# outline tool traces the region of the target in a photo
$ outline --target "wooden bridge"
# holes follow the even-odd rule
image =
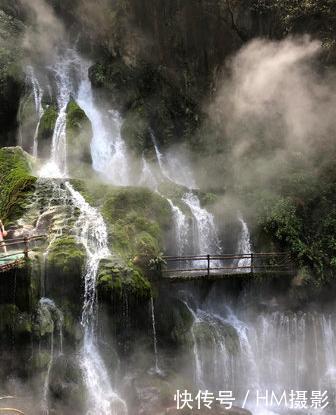
[[[36,242],[46,238],[46,235],[37,235],[37,236],[17,238],[18,239],[10,239],[0,242],[0,273],[7,271],[11,269],[16,268],[24,264],[29,258],[29,252],[31,252],[36,245]],[[5,247],[6,249],[7,252],[5,252]]]
[[[289,253],[273,253],[253,253],[234,255],[229,254],[223,255],[177,256],[167,256],[163,257],[165,265],[161,267],[162,276],[173,281],[178,280],[215,279],[221,279],[227,277],[247,277],[245,276],[255,277],[267,274],[283,274],[290,275],[294,274],[295,270],[294,264]]]

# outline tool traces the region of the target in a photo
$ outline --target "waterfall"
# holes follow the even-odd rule
[[[38,152],[38,140],[37,142],[39,128],[42,117],[43,117],[44,111],[42,104],[42,100],[44,92],[35,74],[34,70],[32,66],[27,66],[27,74],[29,81],[32,86],[36,112],[38,121],[35,130],[33,140],[33,156],[37,158]]]
[[[209,388],[213,390],[221,390],[222,386],[229,388],[237,399],[237,405],[241,404],[247,389],[251,389],[251,396],[255,397],[256,391],[271,390],[280,395],[284,390],[318,390],[329,390],[329,402],[333,401],[333,386],[336,380],[335,365],[336,315],[327,315],[322,312],[300,312],[284,311],[265,312],[254,317],[242,316],[228,307],[222,308],[218,311],[209,311],[205,309],[199,309],[195,312],[187,305],[194,318],[194,322],[190,332],[194,345],[193,352],[195,364],[194,369],[194,378],[197,387]],[[246,407],[254,413],[268,413],[266,408],[254,408],[255,400],[253,397]]]
[[[152,327],[153,333],[153,343],[155,359],[155,365],[154,372],[157,374],[162,374],[162,372],[159,367],[159,363],[158,350],[157,344],[156,325],[155,316],[154,301],[152,295],[150,300],[151,310]]]
[[[160,170],[161,173],[163,177],[164,178],[170,181],[172,181],[166,168],[163,161],[163,156],[159,149],[156,138],[154,133],[151,129],[149,130],[152,141],[154,148],[157,160]]]
[[[167,200],[171,208],[173,215],[175,234],[177,249],[177,256],[183,256],[188,248],[188,244],[189,228],[188,220],[185,214],[181,210],[178,206],[174,205],[171,199],[167,198]]]
[[[93,164],[93,168],[104,175],[110,181],[116,185],[121,185],[125,186],[129,184],[128,165],[128,158],[126,152],[126,147],[121,135],[121,129],[122,121],[118,111],[110,110],[105,113],[97,107],[94,98],[91,83],[88,77],[88,72],[90,64],[82,59],[80,59],[80,84],[76,100],[81,108],[84,110],[91,123],[93,134],[91,145],[91,151]]]
[[[50,357],[46,374],[43,387],[42,406],[42,411],[44,415],[49,415],[49,410],[48,399],[49,393],[50,375],[54,360],[54,339],[55,325],[58,329],[59,335],[59,354],[63,354],[63,315],[52,300],[47,298],[40,298],[39,306],[47,312],[49,317],[50,322],[52,325],[52,329],[50,337]]]
[[[96,282],[100,260],[110,254],[108,248],[107,230],[103,219],[100,213],[86,202],[79,192],[75,190],[69,182],[65,182],[66,193],[70,195],[72,205],[79,209],[79,217],[75,225],[78,240],[85,248],[87,256],[84,278],[84,296],[81,323],[84,329],[84,337],[80,363],[88,393],[88,414],[101,415],[123,415],[127,413],[126,403],[113,391],[107,370],[98,350],[96,334],[96,314],[97,310],[96,287]],[[66,109],[70,99],[76,92],[72,81],[74,73],[80,75],[80,85],[78,98],[92,123],[93,131],[92,148],[92,155],[96,167],[98,166],[99,158],[102,157],[102,164],[107,170],[113,167],[116,171],[120,167],[117,162],[120,155],[121,145],[118,141],[120,137],[110,144],[111,152],[108,147],[104,148],[108,140],[106,127],[98,125],[102,120],[100,113],[93,105],[92,92],[88,87],[89,81],[86,76],[83,80],[83,63],[77,53],[72,50],[67,50],[54,66],[50,68],[55,77],[57,89],[58,114],[52,139],[51,155],[49,160],[42,168],[39,175],[43,178],[65,178],[67,174],[66,143]],[[116,113],[110,113],[109,118],[120,128],[120,119]],[[55,187],[60,189],[60,184],[55,180],[51,180]],[[104,160],[103,155],[105,155],[110,164],[104,166]],[[122,161],[125,169],[127,165]],[[118,173],[123,174],[122,169]]]
[[[193,240],[197,242],[194,250],[197,255],[216,254],[220,254],[221,250],[220,242],[214,221],[213,215],[200,205],[200,201],[197,195],[191,189],[196,187],[193,179],[190,174],[189,169],[185,169],[177,159],[173,162],[169,162],[169,157],[167,165],[173,168],[168,170],[164,161],[164,157],[160,151],[153,131],[150,129],[150,133],[155,151],[157,160],[162,176],[166,179],[178,185],[182,185],[188,187],[189,191],[182,196],[181,202],[188,206],[193,216],[195,222],[195,226],[193,230]],[[189,231],[189,225],[186,217],[182,212],[168,197],[167,199],[172,209],[176,232],[178,236],[177,239],[178,255],[183,252],[188,243],[187,239]],[[201,261],[196,265],[203,268],[208,265]],[[180,176],[186,180],[181,183],[179,179],[180,175],[179,172],[186,172]],[[220,266],[219,261],[212,262],[213,267]]]
[[[59,58],[54,66],[50,67],[55,79],[57,90],[57,96],[58,114],[55,125],[52,140],[50,160],[41,168],[40,176],[54,178],[63,178],[67,176],[66,131],[66,111],[70,98],[74,91],[74,87],[72,81],[73,75],[72,71],[78,64],[78,55],[74,51],[69,49]]]
[[[193,317],[193,323],[191,327],[191,334],[193,342],[194,367],[194,381],[196,385],[200,388],[204,387],[203,377],[203,373],[200,354],[198,344],[195,333],[195,325],[199,323],[200,320],[198,318],[196,314],[193,309],[189,306],[187,302],[184,302],[184,303],[192,315]]]
[[[101,215],[95,208],[90,206],[78,192],[74,190],[68,182],[66,186],[72,196],[74,205],[79,209],[80,213],[76,226],[78,230],[78,240],[85,248],[87,255],[87,260],[84,278],[84,283],[85,287],[81,323],[84,329],[84,339],[81,360],[81,366],[83,371],[85,383],[88,391],[88,398],[89,414],[102,415],[122,415],[127,413],[126,403],[114,392],[110,382],[108,372],[101,357],[97,345],[96,330],[97,297],[96,299],[96,282],[100,260],[106,257],[110,254],[108,248],[107,228]]]
[[[242,228],[240,237],[238,243],[237,251],[237,255],[244,254],[251,254],[252,250],[250,238],[250,234],[247,223],[244,220],[240,215],[238,218]],[[249,257],[245,257],[247,258],[242,258],[238,260],[237,266],[243,268],[238,272],[247,272],[247,273],[251,271],[251,258]]]
[[[215,225],[213,215],[205,209],[200,206],[200,202],[197,196],[190,191],[184,195],[182,200],[188,205],[195,219],[196,225],[196,239],[198,243],[197,250],[199,254],[203,255],[220,253],[220,244]]]
[[[138,185],[139,184],[140,185],[149,187],[151,189],[155,189],[153,190],[158,191],[158,182],[144,155],[143,153],[142,156],[142,170]]]

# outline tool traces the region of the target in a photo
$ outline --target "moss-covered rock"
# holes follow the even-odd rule
[[[73,99],[68,104],[66,111],[67,113],[67,122],[66,126],[67,130],[67,149],[68,165],[73,176],[86,177],[86,174],[92,163],[91,151],[90,146],[92,135],[92,128],[89,120],[85,113]]]
[[[70,301],[73,305],[72,309],[74,311],[80,307],[82,292],[82,276],[84,271],[86,255],[84,247],[79,244],[74,236],[64,235],[55,239],[55,241],[50,245],[47,266],[47,288],[53,292],[53,296],[59,304],[66,303]]]
[[[41,117],[38,133],[38,139],[39,143],[41,146],[43,145],[42,140],[47,141],[50,143],[49,141],[51,140],[53,135],[54,129],[58,115],[58,111],[56,105],[49,105],[49,106],[45,108],[42,118]]]
[[[119,266],[112,261],[107,259],[101,261],[99,271],[97,282],[97,287],[101,296],[107,298],[111,298],[112,295],[118,295],[119,297],[124,293],[142,299],[149,299],[151,295],[151,285],[147,279],[143,277],[139,271],[131,267]]]
[[[7,225],[20,217],[30,201],[30,200],[36,179],[31,173],[32,172],[33,162],[30,156],[17,146],[12,148],[4,148],[0,149],[0,180],[1,184],[0,201],[0,217]]]
[[[83,269],[85,261],[85,252],[83,247],[76,241],[75,237],[65,235],[56,239],[51,245],[49,249],[48,261],[49,265],[58,269],[62,274],[69,275],[80,272]]]
[[[144,188],[136,187],[118,188],[97,183],[77,181],[73,181],[74,186],[83,194],[88,202],[99,207],[107,224],[113,252],[119,254],[126,262],[138,256],[154,257],[164,251],[166,234],[169,230],[171,222],[171,210],[167,200],[156,193]]]

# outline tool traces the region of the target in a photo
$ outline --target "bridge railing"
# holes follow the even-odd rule
[[[16,238],[14,239],[6,239],[0,242],[0,261],[6,260],[10,261],[11,258],[15,259],[18,255],[22,254],[24,259],[29,259],[29,253],[36,246],[38,242],[48,237],[45,235],[36,235],[36,236]],[[6,252],[4,251],[6,247]]]
[[[180,256],[168,256],[162,257],[166,265],[160,269],[164,275],[175,274],[199,274],[206,275],[244,273],[252,273],[282,272],[292,272],[294,269],[293,262],[289,253],[253,253],[234,255],[230,254],[218,255]]]

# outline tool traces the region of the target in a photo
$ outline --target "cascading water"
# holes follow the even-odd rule
[[[87,260],[84,278],[85,287],[83,308],[81,322],[84,328],[84,340],[81,359],[81,364],[88,393],[88,405],[89,409],[88,414],[97,415],[122,415],[127,413],[127,408],[125,403],[113,390],[106,367],[99,353],[95,331],[96,327],[96,309],[97,305],[96,292],[96,281],[100,260],[110,255],[107,244],[107,230],[103,219],[100,213],[88,204],[80,194],[67,182],[66,186],[72,196],[74,205],[80,210],[80,214],[77,224],[77,229],[79,230],[78,241],[84,245],[87,255]]]
[[[96,106],[90,81],[88,77],[88,72],[90,64],[82,59],[79,59],[80,63],[80,84],[77,96],[77,101],[80,106],[85,112],[91,123],[93,134],[91,145],[91,151],[93,164],[93,168],[104,175],[108,180],[117,185],[125,185],[129,184],[128,160],[126,152],[126,147],[121,135],[121,129],[122,121],[118,112],[113,110],[108,110],[105,114]]]
[[[32,86],[36,112],[37,116],[37,123],[33,139],[33,156],[37,158],[38,152],[38,142],[37,140],[40,123],[44,113],[42,102],[43,95],[44,91],[40,84],[38,79],[35,74],[34,70],[32,66],[27,66],[27,75],[29,82]]]
[[[194,318],[194,322],[190,332],[194,342],[194,378],[196,386],[216,390],[229,389],[237,399],[236,403],[241,405],[246,392],[250,389],[250,399],[245,406],[255,415],[260,415],[277,413],[288,414],[288,408],[265,405],[256,406],[256,392],[262,393],[267,390],[272,391],[279,396],[285,391],[296,390],[327,390],[329,394],[329,402],[333,403],[333,390],[336,379],[335,365],[335,350],[336,330],[335,315],[329,315],[323,312],[300,312],[284,311],[264,312],[252,318],[241,318],[229,307],[215,311],[207,311],[199,309],[195,312],[187,305]]]
[[[45,415],[49,415],[49,408],[48,401],[49,391],[50,375],[54,360],[55,354],[54,348],[55,328],[57,328],[59,333],[59,355],[63,354],[63,314],[57,307],[53,301],[47,298],[40,298],[39,306],[43,313],[47,315],[52,328],[50,336],[50,357],[46,374],[43,387],[42,406],[42,413]]]
[[[151,189],[158,191],[158,181],[148,163],[144,155],[142,155],[142,170],[138,185],[143,186],[147,186]]]
[[[213,215],[200,205],[200,201],[197,195],[191,189],[196,187],[193,179],[188,168],[183,175],[184,169],[176,158],[173,162],[168,159],[167,166],[164,161],[164,157],[160,151],[154,133],[150,129],[150,133],[155,151],[158,164],[163,178],[168,180],[178,185],[182,185],[188,187],[189,191],[183,195],[181,202],[188,206],[193,216],[195,224],[192,234],[193,240],[196,243],[193,249],[194,253],[198,255],[215,254],[220,254],[221,248],[219,239],[215,225]],[[176,229],[177,239],[178,255],[184,253],[189,244],[188,235],[190,233],[188,220],[179,207],[173,204],[172,199],[167,199],[172,209]],[[202,267],[206,267],[206,263],[201,260],[197,266]],[[219,263],[213,263],[212,266],[219,266]],[[174,168],[170,171],[169,166]],[[181,178],[185,179],[181,183]]]
[[[193,343],[194,365],[194,381],[196,385],[200,388],[204,386],[202,366],[198,343],[195,333],[195,327],[199,322],[200,321],[197,316],[193,309],[189,306],[187,302],[184,302],[184,303],[192,315],[193,317],[193,323],[191,327],[191,332]]]
[[[220,246],[220,242],[217,233],[214,221],[214,216],[205,209],[201,207],[200,202],[197,196],[190,191],[184,195],[182,199],[185,203],[190,209],[195,219],[195,229],[197,245],[196,250],[199,255],[214,254],[219,254],[221,250]]]
[[[189,242],[189,225],[188,220],[186,216],[178,206],[174,205],[171,199],[167,198],[168,203],[170,204],[173,215],[175,231],[175,236],[177,248],[177,255],[182,256],[187,253],[188,246]]]
[[[54,77],[57,89],[57,96],[58,114],[55,125],[52,140],[50,160],[41,168],[40,176],[54,178],[63,178],[67,176],[67,166],[66,159],[67,155],[66,150],[66,109],[72,94],[74,90],[72,72],[74,68],[78,65],[78,55],[72,50],[67,50],[57,61],[55,65],[49,68],[54,75]]]
[[[251,254],[252,252],[251,242],[250,238],[250,234],[247,223],[244,220],[240,215],[239,218],[238,218],[242,228],[240,237],[238,243],[237,251],[237,255],[244,254]],[[242,269],[238,272],[250,272],[251,268],[251,259],[250,257],[246,257],[238,260],[237,266],[241,268]]]
[[[157,374],[162,374],[162,372],[159,367],[159,360],[157,342],[156,325],[155,316],[154,301],[152,295],[150,300],[151,310],[152,327],[153,333],[153,345],[154,349],[155,363],[154,372]]]
[[[75,228],[79,230],[78,239],[85,249],[87,254],[87,260],[84,278],[85,287],[83,309],[81,322],[84,329],[84,337],[81,360],[81,365],[88,394],[88,414],[95,415],[123,415],[127,413],[126,403],[114,392],[109,379],[109,374],[99,353],[95,332],[96,324],[96,281],[100,260],[110,254],[107,245],[107,230],[102,217],[99,212],[88,204],[80,194],[72,186],[68,181],[64,183],[66,191],[71,197],[72,203],[80,212]],[[42,168],[39,175],[43,178],[65,178],[67,174],[66,141],[66,108],[71,97],[74,93],[73,78],[73,73],[80,73],[82,80],[83,64],[76,52],[72,50],[67,50],[63,57],[51,69],[55,76],[57,90],[58,114],[52,140],[52,146],[50,159]],[[95,139],[99,141],[101,131],[97,126],[99,119],[90,97],[85,94],[92,91],[85,90],[85,82],[89,81],[85,78],[81,83],[79,96],[84,100],[88,99],[86,109],[92,118],[94,130],[93,146],[92,147],[97,163],[101,153],[95,153],[96,146]],[[60,188],[59,181],[52,180],[56,187]],[[115,142],[115,149],[118,153],[118,143]],[[115,123],[117,115],[112,114]]]

